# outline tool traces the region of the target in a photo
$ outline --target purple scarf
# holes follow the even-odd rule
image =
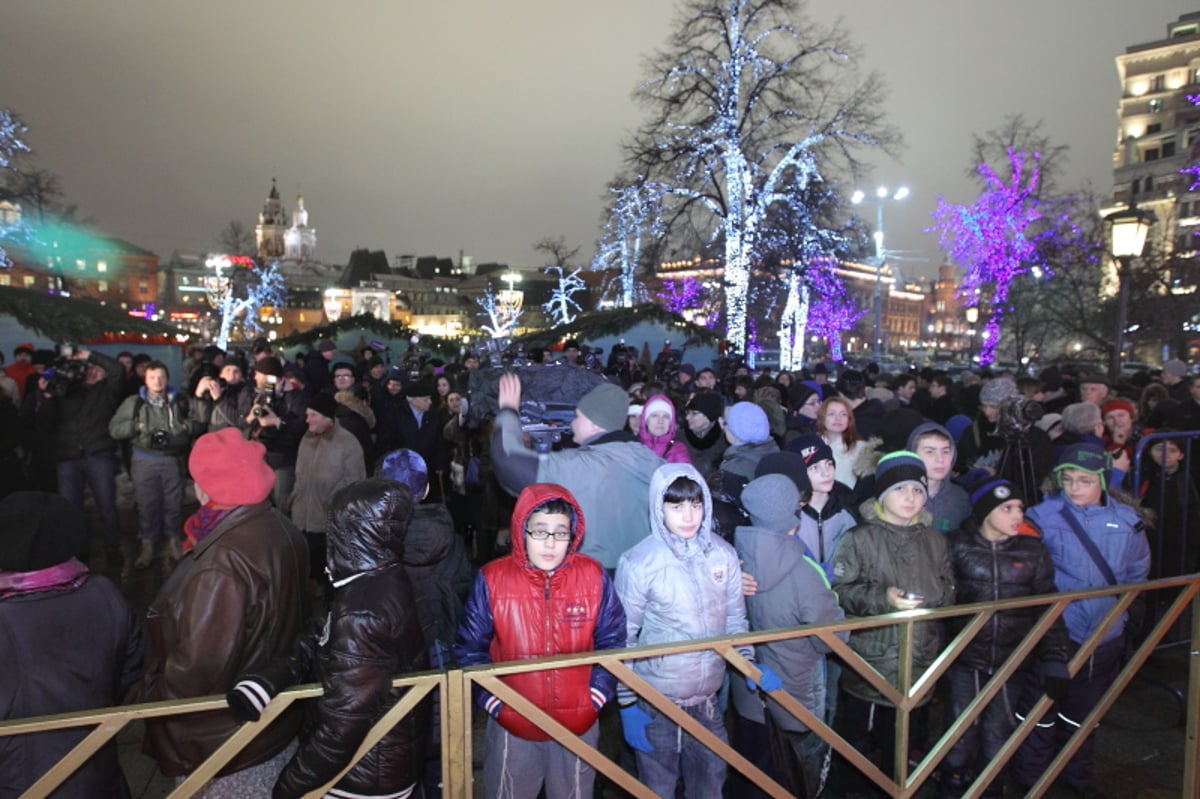
[[[0,571],[0,600],[24,594],[47,591],[68,591],[76,589],[84,583],[88,576],[88,567],[74,557],[64,562],[39,570],[27,572]]]

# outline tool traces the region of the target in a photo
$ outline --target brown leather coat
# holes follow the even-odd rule
[[[301,627],[309,558],[304,538],[286,518],[265,502],[235,509],[179,563],[148,610],[145,629],[146,649],[143,701],[159,701],[224,694],[232,688],[239,674],[263,667],[275,659],[288,654]],[[228,710],[147,720],[146,748],[167,777],[189,774],[240,726]],[[256,737],[220,774],[225,775],[268,760],[284,748],[297,732],[301,716],[289,712]]]

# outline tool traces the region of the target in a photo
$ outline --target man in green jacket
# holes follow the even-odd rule
[[[132,446],[131,477],[138,516],[139,553],[134,565],[138,568],[147,568],[153,559],[156,541],[165,539],[168,557],[177,562],[182,555],[182,506],[184,490],[182,459],[187,455],[193,437],[198,431],[190,418],[185,399],[168,384],[168,368],[161,361],[152,361],[145,369],[144,384],[135,395],[126,398],[109,422],[109,434],[115,440],[130,440]]]

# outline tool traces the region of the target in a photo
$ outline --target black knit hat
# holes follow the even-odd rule
[[[1021,491],[1014,483],[1003,479],[994,479],[972,489],[970,496],[973,518],[982,525],[990,513],[1005,502],[1015,499],[1025,501]]]
[[[913,452],[902,450],[884,456],[877,464],[875,474],[875,497],[882,501],[885,495],[894,488],[907,483],[916,483],[921,489],[928,496],[928,483],[924,462]]]
[[[693,410],[702,414],[708,418],[710,422],[716,422],[722,417],[724,410],[724,402],[719,394],[709,391],[703,391],[693,394],[687,405],[687,410]]]
[[[59,494],[33,491],[19,491],[9,495],[0,502],[0,530],[5,531],[0,537],[0,570],[18,572],[38,571],[64,562],[74,557],[86,562],[88,551],[88,535],[83,514],[76,506]]]

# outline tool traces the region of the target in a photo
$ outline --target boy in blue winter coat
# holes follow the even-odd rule
[[[1149,572],[1150,552],[1144,525],[1134,508],[1114,499],[1107,491],[1106,477],[1111,467],[1110,458],[1100,446],[1075,443],[1062,454],[1053,472],[1059,491],[1050,494],[1026,515],[1041,531],[1055,568],[1055,583],[1060,591],[1066,592],[1146,581]],[[1105,632],[1103,641],[1072,679],[1063,697],[1032,733],[1014,759],[1013,773],[1019,784],[1032,785],[1115,679],[1119,670],[1130,615],[1126,612]],[[1073,601],[1062,614],[1069,636],[1068,652],[1074,654],[1118,601],[1117,595]],[[1061,780],[1081,794],[1090,790],[1092,740],[1090,736],[1059,776]]]

